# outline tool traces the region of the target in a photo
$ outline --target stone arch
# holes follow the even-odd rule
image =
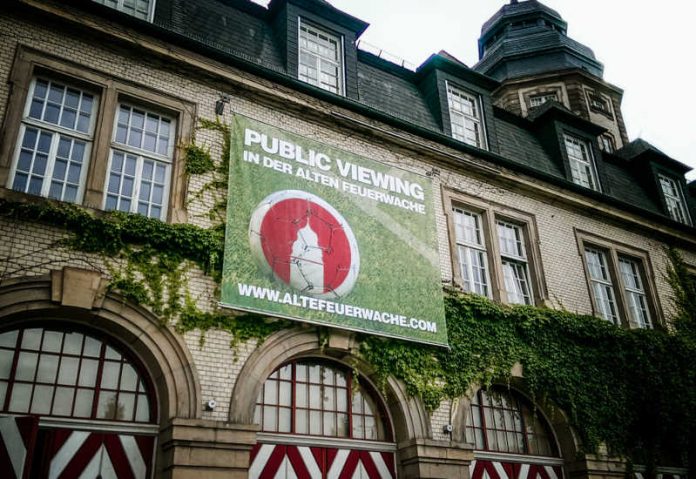
[[[351,333],[337,332],[330,333],[327,343],[322,347],[317,331],[305,327],[277,332],[264,341],[262,345],[253,352],[244,365],[233,388],[230,411],[230,421],[239,424],[252,424],[257,397],[267,377],[278,367],[289,360],[303,357],[328,358],[338,361],[355,369],[374,384],[372,372],[369,365],[356,356],[357,344]],[[429,417],[421,401],[408,395],[403,384],[393,378],[388,378],[386,391],[380,391],[382,400],[389,414],[396,443],[408,440],[430,438],[432,434]]]
[[[104,333],[114,338],[130,350],[144,366],[154,385],[157,397],[160,426],[172,418],[196,418],[201,416],[200,386],[190,353],[182,338],[169,328],[162,325],[154,314],[141,307],[134,305],[115,293],[106,293],[101,277],[93,272],[70,268],[70,275],[65,274],[67,268],[62,271],[54,271],[50,276],[30,277],[7,280],[0,286],[0,328],[19,327],[28,320],[40,319],[50,324],[52,320],[75,325],[81,325],[89,329]],[[89,307],[74,298],[75,292],[88,293]]]
[[[535,401],[525,384],[519,364],[513,370],[513,376],[509,382],[495,382],[491,385],[510,389],[515,393],[525,398],[530,404],[534,404],[539,412],[549,425],[559,450],[560,456],[566,463],[573,461],[582,450],[579,437],[572,427],[565,412],[549,399]],[[472,397],[482,386],[473,384],[465,396],[460,398],[454,413],[453,422],[455,426],[452,437],[456,441],[465,442],[465,428]]]

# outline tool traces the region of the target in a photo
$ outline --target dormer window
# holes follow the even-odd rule
[[[481,116],[480,102],[478,96],[474,95],[455,87],[448,83],[447,86],[447,93],[451,125],[452,137],[473,146],[480,148],[485,149],[486,145]]]
[[[557,92],[548,92],[540,94],[534,95],[529,96],[529,104],[530,108],[538,107],[549,101],[558,101],[558,97]]]
[[[604,134],[599,137],[600,142],[600,146],[603,151],[609,153],[613,153],[615,150],[615,145],[613,137],[609,134]]]
[[[92,0],[98,3],[117,10],[140,19],[148,21],[152,21],[152,14],[154,11],[154,4],[155,0]]]
[[[594,162],[589,143],[581,139],[565,133],[564,140],[567,154],[570,165],[571,177],[572,181],[577,184],[594,190],[599,191],[600,187]]]
[[[665,200],[669,216],[674,220],[689,225],[691,222],[683,194],[677,182],[673,179],[663,175],[658,175],[661,187]]]
[[[298,73],[299,79],[323,89],[340,95],[344,95],[343,62],[343,47],[341,38],[326,31],[301,21],[299,29],[299,41],[300,39]]]

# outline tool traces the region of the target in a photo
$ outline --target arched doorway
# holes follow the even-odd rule
[[[16,477],[21,477],[20,469],[31,470],[26,477],[47,477],[53,479],[65,479],[82,477],[119,478],[152,478],[154,452],[158,420],[157,401],[152,382],[138,360],[116,340],[103,334],[65,323],[49,325],[33,324],[0,333],[0,430],[5,459]]]
[[[259,441],[251,453],[249,477],[253,479],[260,478],[391,478],[395,477],[393,433],[386,411],[379,397],[369,384],[359,382],[352,370],[338,363],[324,360],[303,359],[288,362],[277,368],[266,380],[256,402],[254,422],[260,425]]]
[[[515,390],[499,387],[493,387],[488,389],[481,389],[472,398],[465,427],[465,435],[467,442],[474,444],[474,459],[470,466],[470,479],[563,479],[563,463],[555,437],[548,422],[529,400]]]

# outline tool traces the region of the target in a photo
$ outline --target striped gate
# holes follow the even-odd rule
[[[336,448],[265,444],[257,444],[251,451],[249,479],[395,479],[394,460],[394,454],[390,452],[383,452]]]
[[[470,479],[563,479],[561,466],[541,465],[530,463],[506,462],[476,459],[469,465]]]
[[[21,417],[15,416],[0,417],[0,467],[3,477],[15,479],[21,479],[30,477],[30,469],[38,428],[38,417],[32,416]]]
[[[151,436],[85,431],[66,429],[58,429],[47,432],[47,447],[44,455],[48,457],[48,479],[70,479],[84,477],[99,477],[103,479],[146,479],[151,476],[153,450],[155,437]]]

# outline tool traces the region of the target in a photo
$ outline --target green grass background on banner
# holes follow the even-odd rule
[[[447,344],[442,290],[437,249],[432,186],[430,179],[340,150],[237,115],[234,123],[230,164],[230,181],[222,292],[222,304],[342,327],[442,344]],[[344,216],[355,235],[360,255],[360,270],[354,289],[342,298],[332,301],[437,322],[437,334],[376,322],[353,318],[240,296],[237,289],[238,282],[294,293],[299,293],[262,271],[250,249],[248,228],[252,213],[264,198],[274,192],[288,189],[308,191],[325,200]],[[302,164],[264,153],[259,145],[245,149],[292,164],[293,176],[242,160],[245,127],[301,145],[304,151],[311,149],[327,154],[332,160],[332,168],[330,172],[317,171],[343,179],[338,172],[336,158],[396,176],[420,184],[425,192],[425,215],[347,193],[335,188],[294,176],[298,167],[309,168]],[[361,184],[349,178],[344,179],[354,184]],[[362,185],[380,191],[377,187]]]

